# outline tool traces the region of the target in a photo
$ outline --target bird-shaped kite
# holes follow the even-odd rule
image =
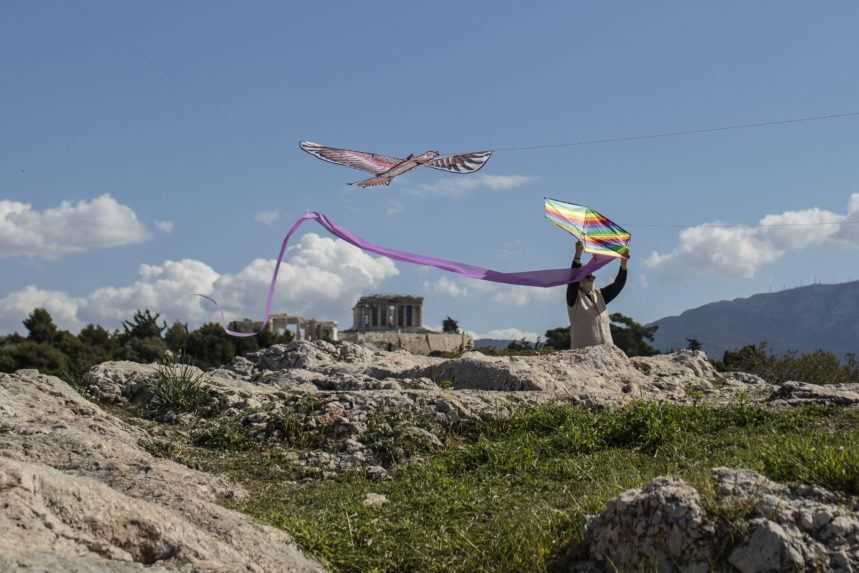
[[[492,151],[483,151],[442,156],[436,151],[427,151],[419,155],[410,155],[403,159],[372,153],[323,146],[317,143],[304,141],[300,143],[300,148],[322,160],[372,173],[373,177],[352,183],[363,188],[381,185],[389,185],[394,178],[420,166],[425,166],[453,173],[466,174],[473,173],[481,169],[492,155]]]

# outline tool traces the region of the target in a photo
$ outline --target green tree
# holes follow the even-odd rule
[[[726,351],[723,355],[721,363],[717,365],[720,369],[728,371],[739,371],[753,373],[763,377],[769,381],[774,376],[774,361],[768,352],[766,342],[756,345],[748,345],[733,351]]]
[[[38,343],[50,343],[57,333],[57,327],[48,311],[43,308],[35,308],[23,322],[29,333],[28,339]]]
[[[166,321],[159,325],[158,320],[161,315],[157,313],[153,315],[149,309],[145,309],[145,311],[137,310],[134,315],[131,321],[123,321],[123,326],[124,332],[122,336],[124,342],[132,338],[141,339],[156,338],[161,339],[162,333],[167,328]]]
[[[164,339],[169,349],[175,353],[182,351],[189,332],[188,332],[188,325],[177,321],[165,332]]]
[[[86,345],[108,349],[112,346],[111,335],[106,329],[98,325],[88,324],[79,332],[78,337],[79,340]]]
[[[854,354],[848,354],[844,363],[833,353],[821,350],[802,354],[792,351],[779,356],[770,353],[766,343],[763,342],[757,345],[749,345],[733,351],[726,351],[721,362],[716,363],[717,368],[726,371],[737,371],[755,374],[772,383],[781,383],[792,380],[801,381],[816,384],[859,383],[859,365]]]
[[[560,350],[565,350],[570,349],[571,343],[569,327],[558,327],[546,331],[545,336],[545,345]]]
[[[86,335],[82,341],[80,335],[76,336],[67,331],[60,331],[54,339],[52,346],[66,355],[68,372],[64,372],[64,379],[66,374],[78,376],[82,376],[93,366],[99,363],[110,360],[112,356],[111,348],[107,345],[89,344],[85,342]]]
[[[0,357],[0,363],[7,372],[11,372],[21,369],[36,369],[45,374],[60,375],[69,370],[69,359],[62,351],[46,343],[41,343],[30,340],[26,340],[12,345],[6,345]]]
[[[207,323],[189,334],[185,342],[185,354],[189,357],[199,366],[205,368],[216,367],[230,362],[236,355],[236,347],[232,338],[226,333],[221,325],[216,323]]]
[[[687,344],[686,349],[693,351],[698,351],[702,349],[702,344],[698,339],[694,338],[686,338]]]
[[[448,333],[460,333],[458,322],[449,316],[442,323],[443,332]]]
[[[294,338],[291,331],[287,330],[280,334],[266,330],[263,330],[256,335],[256,338],[259,348],[267,348],[275,344],[289,344]],[[246,350],[241,350],[239,354],[244,354]]]
[[[648,343],[653,341],[658,326],[645,326],[638,323],[631,318],[619,313],[610,314],[611,323],[610,327],[614,344],[620,348],[629,356],[652,356],[658,354],[658,350]]]
[[[116,351],[115,358],[119,360],[124,360],[146,364],[154,362],[159,362],[163,360],[168,350],[166,343],[161,338],[150,337],[148,338],[132,338],[128,340],[120,347]]]
[[[16,360],[12,353],[12,344],[4,344],[0,346],[0,372],[10,373],[16,371]]]

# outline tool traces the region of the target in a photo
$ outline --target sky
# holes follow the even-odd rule
[[[0,332],[24,331],[21,322],[35,306],[46,307],[61,327],[76,331],[91,321],[116,328],[140,307],[195,325],[220,318],[195,292],[218,299],[227,317],[260,318],[279,243],[291,222],[306,211],[319,211],[368,242],[505,271],[565,267],[572,257],[573,238],[544,221],[544,196],[592,206],[633,234],[629,282],[611,308],[646,323],[705,303],[818,282],[837,283],[859,278],[859,117],[678,137],[520,151],[505,149],[859,111],[858,36],[859,4],[851,1],[591,2],[364,3],[47,1],[5,1],[0,23]],[[351,309],[360,295],[382,292],[424,296],[424,324],[438,328],[446,315],[477,336],[530,338],[567,323],[563,290],[502,286],[372,256],[334,239],[309,222],[289,249],[275,299],[275,310],[351,325]],[[361,189],[345,185],[366,174],[318,161],[296,147],[301,140],[398,156],[435,149],[444,153],[499,148],[482,171],[469,176],[424,169],[401,176],[389,187]],[[598,283],[610,283],[618,265],[600,270]]]

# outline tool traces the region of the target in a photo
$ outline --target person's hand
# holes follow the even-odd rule
[[[576,241],[575,250],[575,258],[580,258],[584,250],[584,246],[582,242],[583,241],[578,240]]]

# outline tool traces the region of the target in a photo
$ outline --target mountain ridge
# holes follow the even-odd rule
[[[686,347],[688,338],[694,338],[700,341],[705,352],[713,358],[720,358],[726,350],[732,350],[746,345],[766,342],[770,350],[776,353],[791,351],[808,352],[822,349],[843,356],[849,353],[859,353],[859,280],[844,283],[810,285],[768,293],[758,293],[750,296],[712,302],[650,323],[659,327],[653,344],[661,350]]]

